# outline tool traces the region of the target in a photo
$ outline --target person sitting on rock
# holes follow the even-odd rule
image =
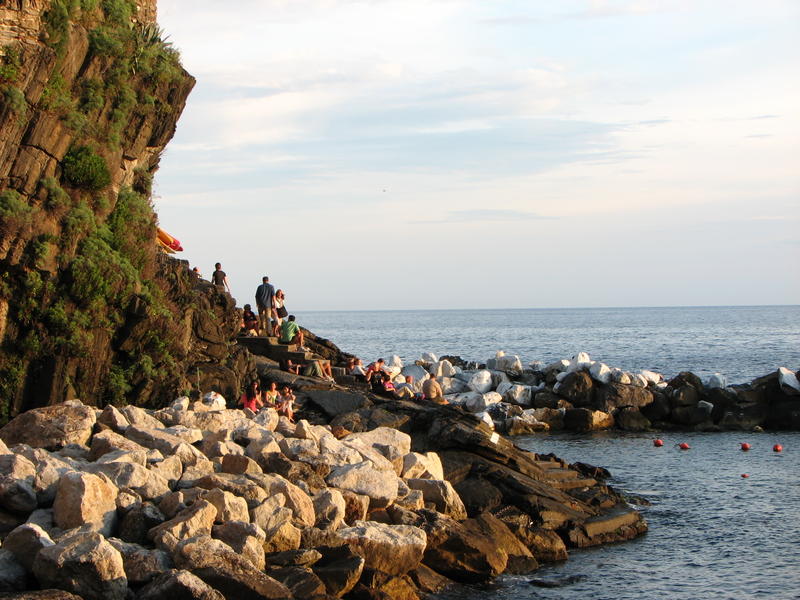
[[[319,360],[313,360],[308,363],[303,371],[303,375],[325,379],[334,383],[331,367],[329,361]]]
[[[413,388],[413,383],[414,381],[413,376],[407,375],[404,382],[397,385],[394,392],[395,396],[402,399],[413,399],[416,395],[416,394]]]
[[[383,358],[379,358],[374,362],[369,364],[366,369],[365,374],[365,378],[366,382],[370,383],[373,377],[378,373],[386,373],[384,368],[385,362]],[[383,382],[381,378],[381,385]]]
[[[245,335],[252,336],[258,335],[258,317],[252,310],[250,304],[245,304],[244,306],[242,318],[244,327],[243,328]]]
[[[360,358],[354,357],[352,360],[352,365],[348,365],[348,374],[353,375],[358,381],[366,382],[366,373],[364,369],[362,361]]]
[[[293,362],[291,359],[280,359],[279,363],[281,370],[297,375],[300,375],[300,373],[302,366],[301,364]]]
[[[282,323],[281,328],[281,335],[279,340],[281,344],[298,344],[300,351],[309,351],[309,349],[304,346],[304,334],[302,330],[296,322],[294,315],[289,315],[287,320]]]
[[[279,393],[277,385],[277,382],[273,381],[269,383],[268,389],[263,391],[263,405],[269,407],[274,408],[277,406],[279,399]]]
[[[422,389],[424,398],[438,404],[449,404],[449,402],[444,398],[442,389],[437,380],[435,375],[430,375],[430,378],[423,382]]]
[[[250,410],[255,413],[263,406],[260,396],[259,381],[254,379],[250,384],[239,400],[239,404],[245,408]]]
[[[294,414],[293,405],[296,399],[289,385],[285,385],[282,389],[279,398],[278,404],[276,408],[278,414],[287,417],[292,422],[294,422]]]

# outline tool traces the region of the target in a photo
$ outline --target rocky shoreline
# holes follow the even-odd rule
[[[632,432],[674,430],[709,431],[773,429],[780,430],[800,430],[800,373],[782,367],[747,384],[727,385],[724,375],[714,374],[705,383],[692,372],[683,372],[669,380],[652,371],[629,372],[594,361],[585,352],[547,365],[537,362],[524,366],[519,357],[499,353],[484,363],[467,362],[459,357],[440,357],[426,353],[412,364],[404,365],[397,355],[391,358],[387,367],[396,382],[401,383],[407,375],[413,377],[416,390],[432,375],[436,376],[449,403],[474,414],[494,430],[511,436],[550,431],[586,432],[613,429]]]
[[[480,582],[504,573],[529,574],[541,563],[567,559],[569,549],[631,539],[647,530],[643,517],[602,481],[609,474],[586,465],[568,465],[553,456],[541,456],[519,449],[479,419],[455,407],[391,400],[360,390],[279,371],[269,360],[255,357],[261,377],[292,384],[297,394],[301,420],[295,425],[269,408],[258,413],[228,408],[220,394],[208,394],[200,401],[181,398],[163,410],[107,406],[101,411],[74,400],[22,413],[0,430],[0,563],[0,588],[14,598],[152,599],[174,594],[181,598],[418,598],[457,582]]]

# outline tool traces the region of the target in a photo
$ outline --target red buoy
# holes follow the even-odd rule
[[[749,478],[749,474],[745,473],[744,473],[740,475],[742,476],[740,477],[745,478]]]
[[[773,451],[777,453],[782,452],[783,448],[781,444],[775,444],[773,447]]]
[[[741,449],[743,451],[748,451],[751,449],[751,445],[749,443],[745,442],[744,443],[740,443]]]
[[[690,445],[688,443],[684,442],[682,443],[681,443],[677,446],[682,450],[686,450],[690,449]]]
[[[663,440],[659,439],[655,439],[654,441],[653,439],[653,445],[656,447],[662,447],[664,443]]]

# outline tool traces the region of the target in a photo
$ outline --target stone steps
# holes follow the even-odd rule
[[[641,521],[641,517],[637,511],[632,509],[626,509],[590,518],[583,523],[583,527],[587,535],[591,538],[612,533],[623,527],[635,525]]]
[[[545,478],[545,482],[553,487],[564,491],[578,488],[591,487],[597,484],[596,479],[586,478],[560,479],[549,479]]]

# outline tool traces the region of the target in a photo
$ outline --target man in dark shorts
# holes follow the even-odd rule
[[[262,284],[258,286],[255,295],[259,321],[259,328],[263,335],[271,335],[270,323],[270,319],[273,318],[275,290],[273,286],[269,283],[269,277],[265,276],[262,279]]]
[[[230,293],[230,289],[227,277],[224,271],[221,270],[221,266],[220,262],[215,264],[215,269],[212,275],[211,280],[216,287],[218,291],[223,292],[228,291],[226,292]]]

